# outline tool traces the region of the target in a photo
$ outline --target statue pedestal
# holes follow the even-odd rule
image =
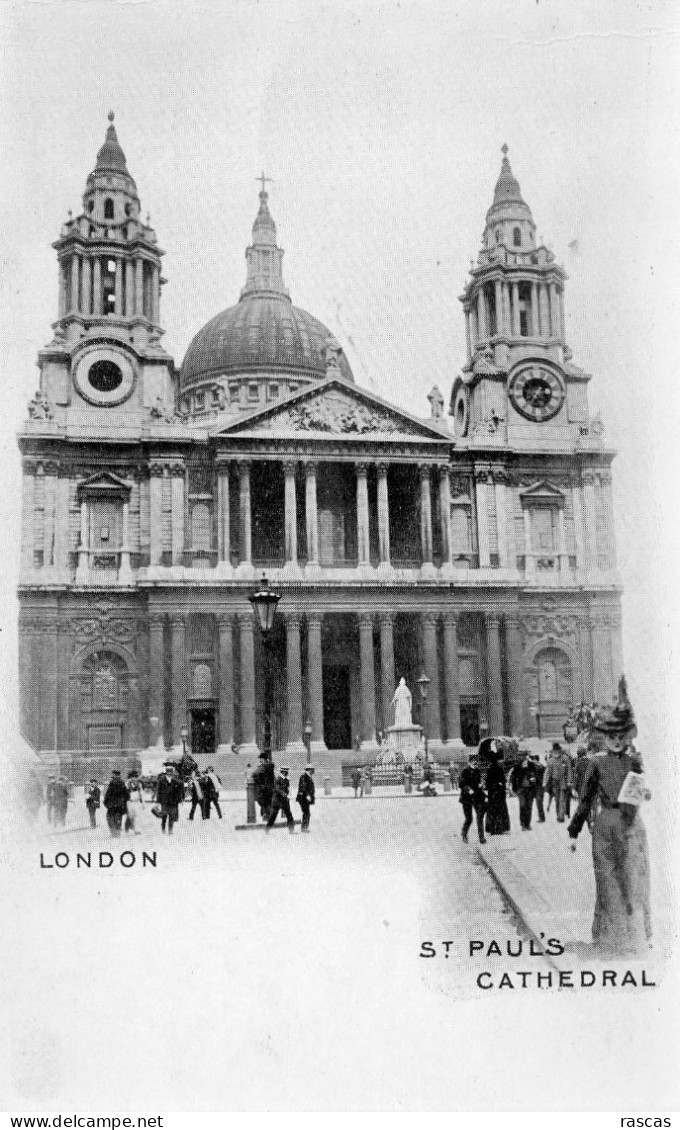
[[[399,752],[406,763],[412,763],[421,746],[421,730],[420,726],[413,724],[388,727],[386,744],[388,753],[388,760],[394,760]]]

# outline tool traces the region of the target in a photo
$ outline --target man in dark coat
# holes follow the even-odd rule
[[[184,787],[174,768],[170,763],[166,763],[165,770],[158,780],[156,791],[156,801],[161,807],[161,831],[165,833],[167,825],[168,834],[173,834],[173,825],[178,819],[178,807],[184,798]]]
[[[113,770],[111,779],[107,787],[104,799],[104,806],[107,811],[107,821],[112,837],[120,837],[123,818],[127,811],[127,806],[129,795],[127,787],[123,781],[119,770]]]
[[[307,765],[300,777],[296,799],[302,811],[301,831],[304,833],[309,833],[310,815],[310,808],[315,802],[315,786],[313,778],[314,770],[313,766]]]
[[[571,758],[558,742],[554,742],[546,774],[545,783],[550,789],[556,801],[557,817],[557,822],[563,822],[570,814],[572,779]]]
[[[536,780],[535,799],[538,818],[538,822],[545,822],[544,802],[544,779],[546,771],[546,767],[542,763],[538,754],[533,754],[530,759],[535,768]]]
[[[468,843],[468,835],[473,819],[473,811],[476,817],[479,841],[482,845],[486,842],[484,831],[484,815],[486,808],[486,797],[483,787],[481,773],[479,767],[479,760],[477,754],[471,754],[469,760],[469,764],[462,770],[459,780],[460,793],[459,801],[463,808],[464,818],[464,823],[461,834],[464,842]]]
[[[206,820],[206,811],[204,781],[203,777],[199,775],[198,771],[194,770],[191,774],[189,781],[191,804],[188,820],[193,821],[196,808],[200,808],[202,820]]]
[[[260,763],[253,775],[255,782],[255,798],[260,808],[261,817],[264,821],[268,819],[273,800],[275,784],[275,774],[274,767],[270,754],[262,753],[259,758]]]
[[[523,831],[531,830],[531,817],[536,788],[536,776],[535,765],[531,762],[527,751],[522,751],[522,759],[512,770],[510,781],[513,792],[519,797],[519,810],[520,824]]]
[[[290,783],[288,778],[289,768],[282,766],[279,775],[275,780],[273,799],[267,823],[267,831],[273,826],[280,810],[282,811],[286,819],[289,832],[294,835],[294,819],[291,812],[289,798]]]
[[[219,802],[219,790],[222,783],[213,766],[209,765],[206,770],[203,779],[205,803],[205,813],[206,819],[210,819],[210,814],[211,804],[216,809],[219,819],[222,819],[222,814]]]
[[[89,815],[91,828],[96,828],[96,812],[101,803],[101,790],[96,779],[92,778],[85,789],[86,795],[86,805]]]

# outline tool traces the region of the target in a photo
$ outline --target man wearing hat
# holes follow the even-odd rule
[[[127,811],[127,805],[129,798],[128,789],[122,779],[120,771],[114,769],[104,797],[104,806],[107,811],[107,822],[112,836],[116,838],[121,835],[122,821]]]
[[[599,707],[594,710],[591,725],[604,741],[606,754],[590,759],[577,810],[567,830],[573,841],[572,850],[576,849],[576,839],[592,811],[592,848],[596,895],[592,932],[594,946],[605,956],[643,956],[648,948],[652,933],[650,905],[649,872],[646,831],[639,812],[640,805],[618,800],[629,774],[642,774],[640,757],[630,755],[629,746],[637,731],[624,677],[621,676],[617,705]],[[645,800],[652,795],[645,789]]]
[[[310,816],[310,808],[315,802],[315,786],[313,776],[315,768],[311,765],[307,765],[300,776],[297,793],[296,800],[302,810],[301,831],[304,833],[309,833]]]
[[[92,778],[89,783],[85,788],[86,799],[85,803],[89,814],[91,828],[96,828],[96,810],[100,807],[101,799],[101,792],[96,778]]]
[[[174,823],[178,820],[179,810],[179,805],[184,799],[184,787],[176,772],[173,763],[168,761],[164,766],[164,773],[159,777],[156,788],[156,803],[161,807],[161,831],[165,833],[167,825],[167,834],[173,834]]]
[[[558,742],[553,742],[545,777],[545,786],[554,797],[556,805],[557,821],[562,823],[570,814],[571,793],[572,785],[572,770],[571,759],[569,755]]]
[[[261,817],[263,821],[268,820],[272,804],[275,785],[275,772],[270,753],[264,752],[259,755],[259,765],[253,772],[253,778],[255,786],[255,798],[260,808]]]
[[[520,825],[523,831],[530,831],[533,803],[536,791],[536,773],[535,764],[530,760],[528,750],[523,748],[520,752],[521,760],[512,770],[510,778],[511,787],[519,800],[519,811]]]
[[[288,778],[289,768],[281,765],[279,776],[276,777],[272,802],[267,823],[267,831],[273,826],[280,810],[286,818],[289,833],[294,834],[294,819],[291,812],[289,798],[290,783]]]
[[[482,845],[486,842],[484,831],[484,816],[486,808],[486,795],[483,787],[478,755],[474,753],[469,756],[469,764],[462,770],[459,780],[459,786],[460,790],[459,801],[463,808],[464,818],[464,823],[461,834],[463,841],[467,844],[469,830],[472,824],[474,811],[476,817],[479,841]]]

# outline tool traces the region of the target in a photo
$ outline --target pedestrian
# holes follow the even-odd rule
[[[568,834],[573,839],[572,851],[576,850],[576,840],[593,807],[592,849],[596,894],[592,931],[593,943],[602,956],[642,956],[648,948],[652,934],[648,853],[646,831],[639,812],[639,805],[618,801],[629,773],[642,773],[640,757],[630,755],[629,744],[637,732],[624,676],[619,683],[618,702],[613,706],[598,707],[593,712],[592,727],[604,739],[605,755],[591,758],[576,812],[568,827]],[[652,794],[645,790],[645,800]]]
[[[558,742],[554,742],[552,746],[552,753],[546,772],[546,783],[555,799],[557,818],[557,822],[564,822],[566,816],[570,815],[572,781],[571,760],[568,754]]]
[[[53,818],[55,826],[64,826],[65,824],[69,797],[68,784],[65,778],[60,775],[56,780],[54,784],[54,799]]]
[[[177,822],[179,814],[179,804],[184,800],[184,787],[171,762],[165,762],[164,771],[157,781],[155,801],[159,804],[161,811],[161,831],[170,835],[173,834],[173,826]]]
[[[54,774],[49,774],[46,789],[46,805],[47,819],[49,826],[54,824],[56,778]]]
[[[363,789],[361,789],[362,772],[359,767],[355,767],[351,773],[351,780],[355,798],[363,794]]]
[[[188,819],[193,822],[196,807],[200,808],[202,820],[206,820],[205,801],[205,794],[203,784],[203,779],[195,768],[191,773],[189,781],[191,804],[191,808]]]
[[[448,770],[452,791],[455,791],[459,786],[459,778],[457,768],[455,762],[450,762],[449,765]]]
[[[518,796],[520,825],[523,831],[531,831],[531,817],[536,788],[536,779],[535,766],[530,760],[528,750],[521,750],[521,761],[515,765],[511,773],[510,781],[513,792]]]
[[[23,798],[25,810],[29,819],[33,824],[37,820],[41,806],[43,802],[43,788],[40,780],[37,774],[33,769],[29,769],[23,783]]]
[[[587,756],[587,751],[585,747],[581,745],[577,749],[577,753],[576,760],[573,766],[572,775],[572,791],[574,798],[578,801],[581,795],[590,764]]]
[[[486,843],[484,832],[484,816],[486,809],[486,796],[483,786],[478,755],[474,753],[469,756],[469,764],[462,769],[459,781],[460,792],[459,801],[463,808],[464,822],[461,834],[464,843],[468,843],[468,835],[472,822],[474,813],[476,818],[479,841],[482,844]]]
[[[126,814],[129,795],[127,787],[122,779],[120,770],[114,769],[104,796],[104,806],[107,811],[107,823],[112,836],[116,838],[120,836],[123,818]]]
[[[545,822],[544,799],[544,781],[546,770],[546,766],[542,763],[538,754],[533,754],[530,759],[534,766],[536,779],[535,794],[535,799],[537,811],[537,818],[539,823]]]
[[[510,820],[506,797],[506,777],[503,765],[502,755],[493,742],[490,752],[491,762],[487,770],[485,784],[487,797],[486,824],[486,835],[492,835],[504,834],[510,831]]]
[[[372,796],[372,782],[373,778],[371,766],[364,766],[362,770],[361,789],[361,795]]]
[[[219,819],[222,819],[222,814],[219,802],[219,791],[222,783],[213,766],[209,765],[205,772],[203,781],[205,802],[205,815],[206,819],[210,819],[210,810],[212,804],[215,808]]]
[[[124,829],[126,833],[132,832],[135,834],[142,834],[137,827],[138,818],[144,806],[142,786],[139,774],[136,770],[131,770],[128,775],[127,785],[128,791],[128,801]]]
[[[260,808],[261,819],[267,822],[273,801],[275,781],[275,771],[273,762],[269,753],[263,752],[259,757],[259,765],[253,773],[255,784],[255,798]]]
[[[101,790],[96,779],[92,778],[89,783],[85,787],[85,802],[89,815],[91,828],[97,828],[96,813],[101,804]]]
[[[278,775],[275,780],[273,798],[267,822],[267,831],[273,826],[280,810],[282,811],[286,819],[289,832],[294,835],[294,819],[291,812],[289,800],[290,783],[288,778],[289,768],[282,766]]]
[[[435,775],[431,766],[428,764],[424,767],[423,779],[417,790],[427,797],[437,796],[437,792]]]
[[[304,833],[309,833],[310,816],[310,808],[315,802],[314,766],[307,765],[300,777],[298,787],[296,801],[302,810],[301,831]]]

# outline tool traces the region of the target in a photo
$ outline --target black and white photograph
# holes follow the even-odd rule
[[[0,891],[3,905],[0,1094],[5,1112],[67,1117],[124,1112],[169,1130],[217,1112],[618,1112],[615,1119],[677,1111],[677,705],[678,135],[679,6],[671,0],[488,0],[206,0],[54,1],[0,3],[2,193],[2,471],[3,591],[0,606]]]

